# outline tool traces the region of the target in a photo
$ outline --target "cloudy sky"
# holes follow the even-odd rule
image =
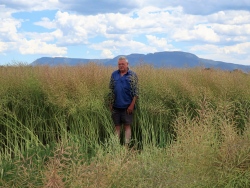
[[[140,53],[144,54],[163,51],[183,51],[192,53],[200,57],[210,59],[241,64],[250,65],[250,1],[248,0],[171,0],[119,0],[42,0],[38,1],[18,0],[0,0],[0,64],[9,64],[18,62],[29,63],[40,57],[56,57],[58,56],[80,58],[110,58],[120,55],[127,55],[133,53]]]

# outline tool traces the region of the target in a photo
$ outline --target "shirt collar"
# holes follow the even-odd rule
[[[126,74],[129,74],[131,72],[128,66],[128,70]],[[118,68],[118,73],[120,73],[120,70]]]

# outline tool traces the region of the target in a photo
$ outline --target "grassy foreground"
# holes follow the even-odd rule
[[[124,140],[119,140],[115,137],[109,111],[105,102],[108,91],[108,86],[110,75],[117,67],[106,67],[92,63],[85,65],[73,67],[61,66],[55,67],[39,66],[35,67],[25,66],[14,66],[0,67],[0,187],[68,187],[72,188],[89,187],[180,187],[250,187],[250,75],[239,72],[229,72],[218,70],[205,70],[201,68],[191,69],[158,69],[145,65],[130,68],[137,73],[140,85],[140,98],[138,102],[132,132],[132,143],[133,149],[127,149],[122,145]]]

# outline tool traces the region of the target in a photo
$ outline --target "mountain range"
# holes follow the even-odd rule
[[[153,65],[153,66],[158,68],[162,67],[173,68],[189,68],[198,67],[211,68],[231,71],[236,69],[241,70],[245,72],[250,72],[250,66],[231,63],[225,62],[206,59],[200,58],[192,53],[177,51],[165,51],[163,52],[159,52],[144,54],[136,54],[124,55],[128,60],[130,65],[133,66],[147,64]],[[110,59],[84,59],[78,58],[56,57],[43,57],[38,59],[31,63],[31,65],[47,65],[51,66],[64,65],[73,66],[87,63],[92,62],[99,64],[113,66],[117,66],[117,62],[120,55]]]

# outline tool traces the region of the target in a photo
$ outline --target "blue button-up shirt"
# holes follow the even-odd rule
[[[128,108],[132,101],[135,96],[138,97],[139,94],[138,89],[138,78],[135,72],[128,70],[128,72],[122,76],[121,75],[119,70],[117,70],[112,73],[109,86],[110,90],[111,101],[110,103],[116,108]]]

